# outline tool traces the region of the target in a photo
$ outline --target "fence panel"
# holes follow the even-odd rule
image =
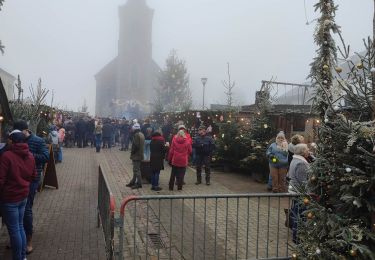
[[[293,194],[229,194],[227,195],[180,196],[132,196],[123,200],[120,212],[119,255],[122,260],[125,254],[127,259],[288,259],[291,254],[290,246],[292,242],[292,232],[285,224],[286,215],[283,210],[291,208]]]
[[[105,241],[106,247],[107,259],[113,259],[114,253],[114,228],[115,222],[114,218],[115,208],[115,200],[113,195],[110,189],[107,181],[105,176],[102,171],[101,167],[99,166],[98,192],[98,201],[97,210],[98,224],[98,228],[102,225]]]

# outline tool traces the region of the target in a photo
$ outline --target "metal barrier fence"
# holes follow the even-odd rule
[[[119,224],[119,236],[118,255],[119,259],[289,259],[291,254],[290,246],[293,244],[291,231],[285,224],[286,215],[283,208],[291,209],[293,194],[226,194],[224,195],[170,196],[166,195],[154,196],[132,196],[124,199],[121,205]]]
[[[114,255],[114,229],[115,221],[114,217],[115,209],[115,200],[113,195],[109,187],[108,182],[105,177],[100,166],[99,167],[98,192],[97,218],[98,222],[97,223],[98,228],[102,225],[105,240],[106,248],[107,259],[113,260]]]

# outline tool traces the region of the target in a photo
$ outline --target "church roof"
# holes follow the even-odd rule
[[[115,71],[117,70],[117,65],[118,57],[115,58],[105,66],[96,74],[95,73],[95,78],[98,79],[105,76],[109,75]]]

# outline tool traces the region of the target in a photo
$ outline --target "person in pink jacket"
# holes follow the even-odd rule
[[[187,165],[188,165],[188,158],[192,151],[192,147],[191,143],[187,138],[184,130],[179,130],[175,137],[174,137],[169,151],[168,158],[169,163],[172,167],[172,169],[169,184],[169,190],[173,190],[174,185],[176,180],[177,184],[178,190],[182,190],[183,183]]]

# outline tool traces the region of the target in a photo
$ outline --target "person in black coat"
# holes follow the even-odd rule
[[[85,136],[86,130],[86,124],[82,117],[81,117],[77,123],[76,122],[77,145],[78,148],[82,148],[84,143]]]
[[[107,119],[103,125],[102,132],[103,148],[111,148],[111,139],[114,132],[114,130],[110,121]]]
[[[160,171],[164,169],[164,159],[166,151],[165,140],[161,133],[157,131],[155,131],[152,135],[151,139],[150,148],[150,166],[152,174],[151,177],[151,182],[152,186],[151,190],[158,191],[162,190],[160,186],[159,188],[159,179]]]

